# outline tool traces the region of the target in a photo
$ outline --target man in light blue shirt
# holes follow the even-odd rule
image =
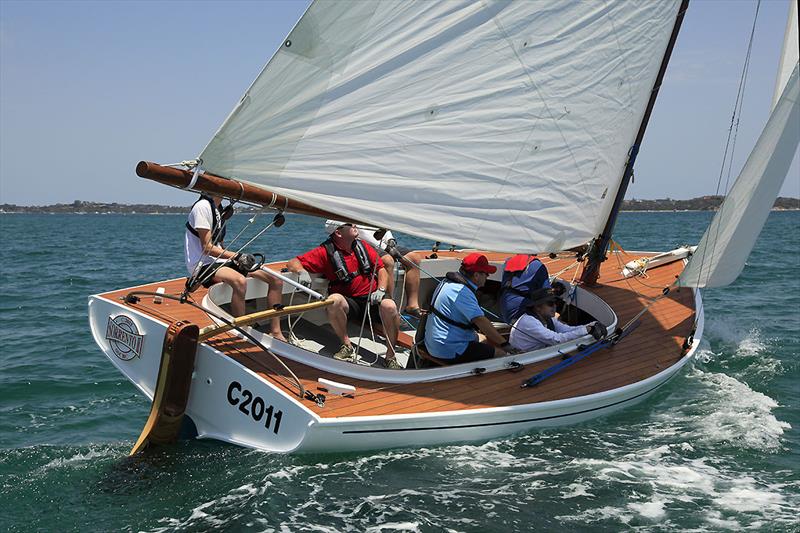
[[[508,344],[485,316],[478,302],[475,292],[486,283],[488,276],[496,271],[496,267],[490,265],[485,255],[473,253],[463,258],[459,272],[448,273],[446,277],[435,290],[425,333],[425,345],[429,354],[438,359],[449,364],[463,363],[505,355]],[[484,334],[489,342],[480,342],[476,330]]]

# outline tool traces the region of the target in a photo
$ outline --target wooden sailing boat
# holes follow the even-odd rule
[[[638,252],[631,257],[609,248],[616,218],[688,1],[636,3],[385,2],[313,2],[198,158],[181,169],[142,162],[136,169],[140,176],[187,189],[215,193],[275,210],[357,221],[463,247],[461,251],[430,253],[422,263],[421,301],[467,252],[481,249],[498,268],[512,253],[549,253],[548,269],[571,284],[563,302],[578,321],[599,320],[614,334],[595,344],[589,337],[536,351],[447,367],[417,368],[412,330],[398,340],[411,354],[404,370],[384,369],[379,362],[380,343],[361,338],[362,365],[332,359],[332,331],[325,325],[326,281],[319,279],[310,291],[281,273],[284,261],[265,266],[285,279],[282,310],[265,309],[267,285],[251,279],[246,297],[251,314],[234,320],[226,310],[232,294],[221,284],[186,295],[182,277],[90,297],[90,324],[97,343],[116,367],[154,402],[149,421],[134,451],[151,442],[169,442],[189,419],[198,436],[276,452],[357,450],[487,439],[546,426],[576,423],[632,405],[658,390],[692,360],[704,327],[699,288],[728,284],[739,274],[784,178],[798,142],[798,82],[796,40],[786,48],[776,107],[739,179],[692,256],[690,249],[668,255]],[[304,343],[300,346],[277,341],[250,326],[261,319],[292,314]],[[650,257],[647,284],[623,269],[625,261]],[[574,364],[532,387],[528,379],[570,357]]]

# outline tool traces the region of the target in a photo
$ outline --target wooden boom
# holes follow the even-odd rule
[[[262,188],[236,180],[220,177],[206,172],[199,175],[191,190],[198,191],[229,198],[237,201],[241,200],[284,211],[324,218],[331,218],[347,222],[360,222],[328,211],[323,210]],[[185,188],[192,182],[193,172],[188,170],[164,166],[152,162],[140,161],[136,167],[137,176],[180,188]]]

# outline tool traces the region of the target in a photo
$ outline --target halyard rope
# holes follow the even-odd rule
[[[760,7],[761,0],[758,0],[755,10],[754,17],[745,58],[743,66],[736,98],[733,110],[716,189],[715,195],[719,195],[722,177],[725,171],[726,159],[728,163],[728,169],[725,187],[725,195],[727,195],[733,162],[736,140],[738,134],[739,120],[736,116],[741,117],[741,108],[743,103],[744,91],[748,74],[755,29]],[[696,285],[699,285],[701,276],[707,255],[707,250],[703,249],[699,265]],[[721,224],[717,224],[716,231],[709,260],[713,260],[714,255]],[[719,214],[725,207],[725,198],[718,209]],[[728,160],[728,152],[730,146],[730,157]]]
[[[371,304],[370,298],[373,291],[373,282],[375,282],[375,287],[377,290],[377,265],[380,260],[380,255],[376,250],[376,259],[374,263],[369,282],[369,289],[366,302],[364,315],[362,317],[361,327],[359,333],[359,338],[355,352],[356,358],[358,361],[360,358],[360,350],[365,322],[369,319],[372,341],[375,342],[375,334],[372,325],[371,310],[370,312]],[[379,318],[385,333],[386,333],[386,329],[379,311]],[[376,353],[376,359],[369,364],[371,365],[376,363],[379,357]],[[387,349],[387,356],[388,354],[388,347]]]

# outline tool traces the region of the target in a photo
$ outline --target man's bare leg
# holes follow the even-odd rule
[[[388,294],[390,298],[394,298],[395,278],[395,272],[394,268],[395,262],[391,255],[387,254],[381,256],[381,260],[388,274],[388,278],[386,286],[386,294]]]
[[[399,325],[399,316],[395,302],[390,299],[383,299],[380,304],[379,311],[382,324],[387,341],[386,342],[387,347],[386,360],[394,359],[395,355],[395,351],[394,347],[397,341]]]
[[[328,296],[334,303],[326,307],[327,314],[329,323],[342,343],[347,346],[352,346],[350,339],[347,333],[347,314],[349,307],[346,300],[342,295],[334,293]]]
[[[406,309],[419,309],[419,297],[420,275],[420,271],[418,267],[422,258],[421,254],[414,252],[410,252],[403,257],[404,261],[405,279],[405,290],[407,299],[406,304]]]
[[[261,280],[268,284],[267,302],[269,307],[273,308],[277,305],[282,303],[282,293],[283,281],[272,276],[263,271],[257,271],[250,274],[253,277]],[[274,318],[271,320],[270,335],[274,338],[286,342],[286,340],[282,333],[280,322],[280,318]]]
[[[245,301],[247,282],[245,277],[235,270],[228,267],[221,267],[214,273],[213,281],[218,282],[222,282],[230,286],[233,293],[231,299],[231,311],[233,316],[237,317],[245,314]]]

